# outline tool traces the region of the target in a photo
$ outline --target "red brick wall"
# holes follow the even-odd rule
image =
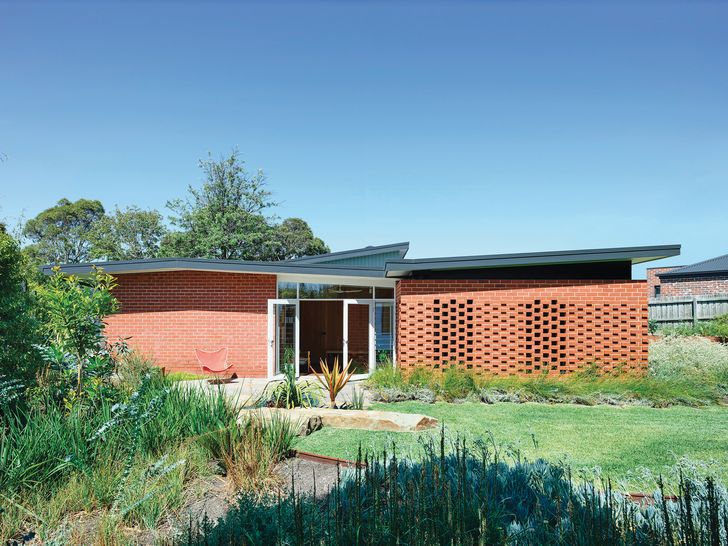
[[[648,297],[655,297],[655,286],[661,285],[660,279],[657,275],[661,273],[667,272],[683,266],[675,266],[671,267],[648,268],[646,271],[647,289],[647,293]]]
[[[208,350],[229,347],[229,362],[234,365],[233,371],[243,377],[265,377],[267,373],[267,299],[276,297],[276,276],[264,275],[193,271],[171,272],[125,274],[117,276],[118,286],[114,292],[121,305],[120,312],[107,318],[106,334],[111,340],[131,336],[129,343],[131,347],[153,358],[156,364],[170,370],[200,372],[194,350],[198,348]]]
[[[728,293],[728,274],[705,277],[685,277],[665,278],[661,279],[661,296],[673,297],[679,296],[723,295]]]
[[[625,368],[642,371],[646,367],[648,342],[646,281],[615,281],[584,280],[564,281],[494,280],[400,280],[397,285],[397,357],[399,365],[406,369],[418,365],[441,367],[450,363],[460,364],[478,373],[515,374],[540,373],[546,369],[552,374],[569,373],[594,362],[607,371],[623,364]]]

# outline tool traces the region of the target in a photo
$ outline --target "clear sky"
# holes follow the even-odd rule
[[[683,256],[660,264],[689,263],[728,252],[728,2],[389,2],[245,3],[139,2],[113,3],[0,2],[0,153],[0,213],[12,226],[20,216],[31,217],[61,198],[100,198],[106,207],[134,205],[163,209],[167,200],[184,195],[187,185],[201,181],[196,160],[210,152],[217,156],[237,145],[252,169],[263,168],[281,205],[277,215],[304,217],[333,250],[410,240],[410,257],[682,243]]]

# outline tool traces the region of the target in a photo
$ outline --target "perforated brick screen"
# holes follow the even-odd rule
[[[516,374],[550,373],[564,374],[594,363],[604,370],[621,369],[643,371],[647,362],[647,296],[644,281],[535,281],[513,280],[498,281],[460,280],[401,280],[397,288],[398,334],[397,338],[398,362],[404,369],[419,365],[440,368],[456,363],[477,373]]]

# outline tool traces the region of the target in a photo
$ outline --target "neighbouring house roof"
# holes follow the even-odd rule
[[[661,278],[697,276],[708,276],[718,274],[723,274],[728,273],[728,254],[720,256],[699,262],[691,265],[680,267],[661,273],[657,273],[657,276]]]
[[[395,278],[406,277],[417,271],[438,271],[555,265],[608,262],[629,262],[633,264],[679,255],[681,245],[667,245],[504,254],[412,259],[402,259],[409,247],[408,243],[391,244],[278,262],[267,262],[182,258],[168,258],[71,264],[61,265],[63,271],[76,274],[88,274],[93,266],[97,266],[112,274],[186,270],[220,271],[273,274],[302,274],[335,276]],[[378,262],[373,265],[357,265],[340,261],[352,259],[377,257]],[[46,265],[42,270],[47,274],[51,274],[52,266]],[[391,259],[390,254],[396,254],[399,258]]]

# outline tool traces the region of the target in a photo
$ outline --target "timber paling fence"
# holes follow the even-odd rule
[[[672,324],[691,323],[696,324],[700,321],[709,320],[721,315],[728,313],[728,294],[721,295],[650,298],[648,304],[649,320],[662,324]]]

